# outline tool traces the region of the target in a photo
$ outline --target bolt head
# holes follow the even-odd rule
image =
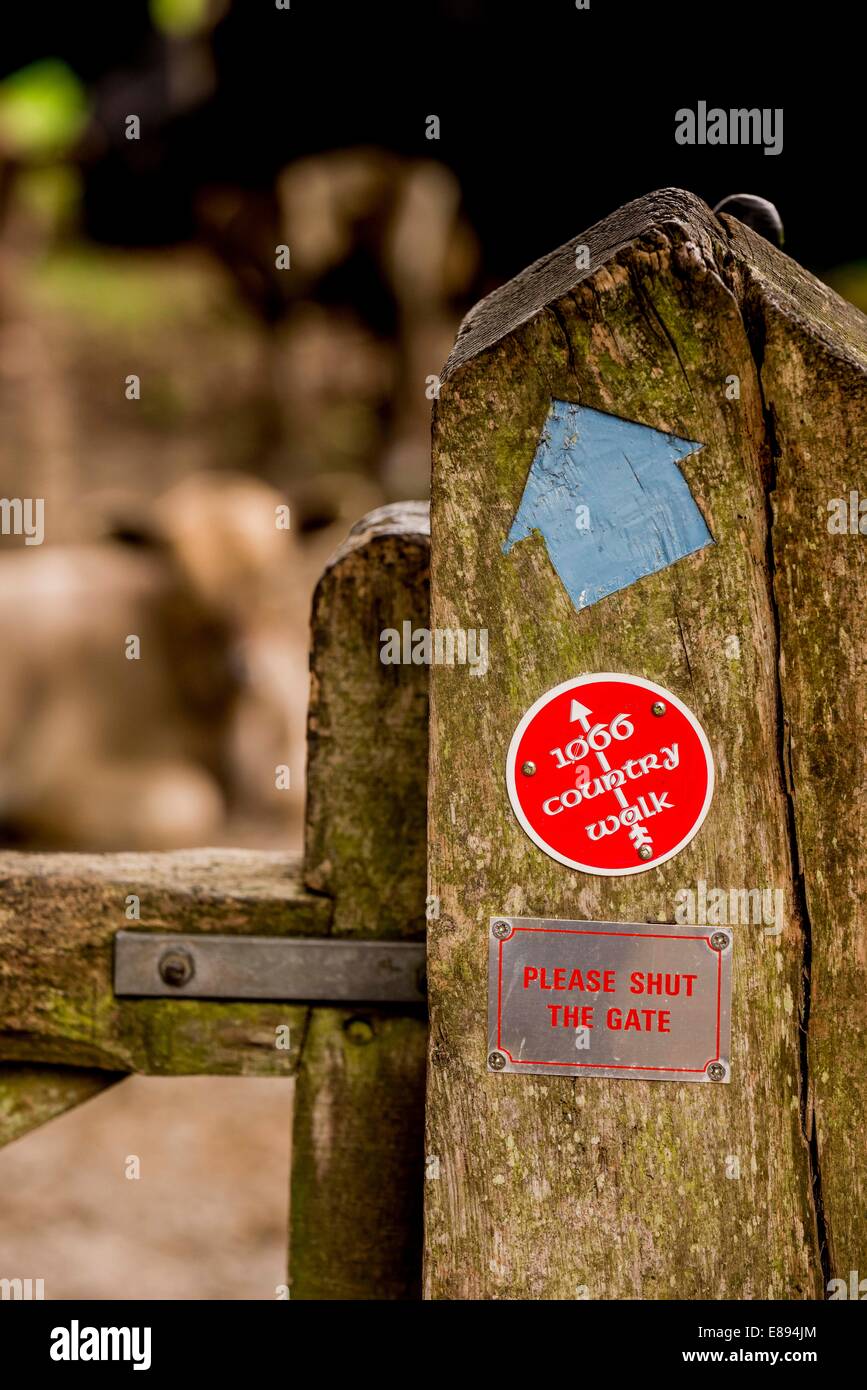
[[[502,1070],[506,1064],[506,1059],[504,1055],[497,1051],[492,1051],[488,1057],[488,1065],[491,1070],[498,1071]]]
[[[721,1081],[725,1079],[726,1073],[726,1068],[721,1062],[711,1062],[707,1068],[707,1074],[710,1080],[715,1081]]]
[[[661,701],[655,701],[651,707],[651,711],[654,716],[661,717],[666,713],[667,707],[665,703]]]
[[[652,855],[652,848],[648,845],[644,845],[639,848],[637,852],[640,859],[645,860],[649,859]]]
[[[159,972],[162,979],[166,984],[175,987],[181,987],[191,980],[195,972],[194,962],[190,953],[182,948],[169,948],[163,955],[159,962]]]
[[[533,776],[537,770],[536,764],[530,760],[523,762],[521,770],[524,776]]]
[[[496,921],[492,927],[492,933],[495,938],[499,940],[507,940],[513,933],[513,928],[509,923],[502,921]]]
[[[368,1020],[360,1017],[353,1017],[344,1024],[344,1030],[350,1042],[356,1045],[365,1045],[371,1042],[375,1036],[373,1028]]]
[[[711,934],[710,941],[712,948],[718,951],[722,951],[726,949],[730,943],[730,938],[727,933],[718,931]]]

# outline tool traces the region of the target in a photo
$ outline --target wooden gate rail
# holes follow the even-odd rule
[[[232,849],[113,855],[3,853],[0,862],[0,1144],[12,1140],[128,1074],[297,1076],[293,1138],[290,1273],[292,1298],[403,1298],[417,1295],[420,1287],[423,1100],[426,1033],[423,1007],[329,1008],[287,1003],[115,997],[113,986],[114,939],[120,930],[223,935],[424,939],[427,748],[427,668],[382,664],[380,630],[428,624],[428,522],[425,504],[382,508],[359,524],[324,573],[314,600],[308,752],[307,862],[289,855]],[[138,922],[125,915],[132,894],[141,903]]]
[[[328,931],[333,905],[303,888],[301,863],[284,854],[226,850],[95,856],[15,853],[0,855],[0,1049],[4,1061],[47,1062],[68,1066],[153,1074],[288,1075],[294,1071],[308,1011],[302,1006],[175,999],[116,999],[112,988],[115,933],[134,924],[125,919],[126,897],[135,894],[141,903],[141,929],[165,932],[310,935]],[[290,1025],[292,1050],[276,1049],[276,1028]]]

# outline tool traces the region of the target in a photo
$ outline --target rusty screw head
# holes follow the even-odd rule
[[[523,762],[521,770],[524,776],[533,776],[537,770],[536,764],[530,760]]]
[[[654,716],[661,717],[666,713],[667,707],[665,703],[661,701],[655,701],[651,707],[651,711]]]
[[[707,1068],[707,1074],[710,1080],[715,1081],[721,1081],[725,1079],[726,1073],[725,1065],[719,1062],[711,1062]]]
[[[159,962],[159,972],[162,979],[166,984],[175,987],[181,987],[191,980],[195,972],[195,966],[191,954],[185,949],[178,947],[171,947],[162,956]]]
[[[646,860],[652,856],[652,848],[648,845],[642,845],[637,851],[639,859]]]
[[[361,1046],[368,1044],[374,1039],[374,1030],[369,1021],[361,1017],[353,1017],[345,1023],[344,1030],[349,1041],[356,1045]]]
[[[730,943],[730,938],[728,934],[724,932],[718,931],[713,933],[710,938],[710,943],[713,949],[718,951],[722,951],[726,949]]]
[[[500,1051],[492,1051],[488,1057],[488,1065],[491,1070],[498,1071],[502,1070],[506,1064],[506,1058]]]
[[[513,928],[509,923],[502,921],[496,921],[492,927],[492,933],[495,938],[499,940],[504,940],[509,938],[513,932]]]

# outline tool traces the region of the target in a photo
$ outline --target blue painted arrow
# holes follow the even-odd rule
[[[676,462],[704,445],[580,405],[553,399],[503,553],[535,531],[542,533],[552,562],[575,607],[580,610],[714,542]]]

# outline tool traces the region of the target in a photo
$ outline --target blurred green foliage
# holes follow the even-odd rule
[[[209,15],[209,0],[151,0],[149,5],[151,20],[156,28],[168,34],[180,36],[198,31],[205,25]]]
[[[867,313],[867,261],[860,261],[841,266],[825,273],[822,277],[835,291],[863,312]]]
[[[111,326],[142,329],[164,328],[192,317],[209,316],[212,320],[245,319],[244,311],[228,296],[218,298],[211,278],[193,273],[191,263],[162,254],[144,255],[92,247],[80,242],[58,247],[42,259],[31,286],[37,305],[50,311],[72,314],[80,325]]]
[[[83,130],[88,114],[88,105],[84,87],[69,67],[58,59],[45,59],[19,70],[0,82],[0,145],[20,159],[52,159],[67,154]]]

